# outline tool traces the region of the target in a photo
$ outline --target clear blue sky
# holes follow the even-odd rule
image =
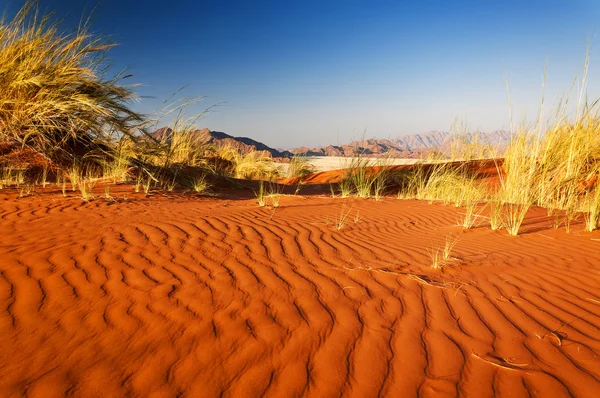
[[[144,99],[135,108],[148,113],[183,85],[187,96],[207,95],[206,99],[189,110],[190,115],[216,103],[226,103],[200,121],[198,126],[256,139],[274,147],[290,147],[343,143],[362,136],[385,138],[432,130],[448,130],[455,118],[466,121],[472,129],[492,130],[508,127],[508,108],[504,81],[507,74],[515,110],[519,114],[535,115],[540,101],[544,65],[548,64],[547,101],[568,90],[573,79],[581,70],[585,57],[586,40],[592,40],[589,96],[600,97],[600,71],[596,34],[600,26],[600,0],[397,1],[296,1],[90,0],[41,0],[42,8],[55,11],[58,17],[66,17],[63,26],[67,29],[75,25],[84,11],[98,5],[92,24],[93,31],[112,38],[120,45],[109,53],[116,67],[129,67],[136,82],[143,84],[137,93],[157,99]],[[11,14],[21,6],[23,0],[3,0]]]

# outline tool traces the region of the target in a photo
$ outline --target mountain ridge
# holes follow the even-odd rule
[[[407,135],[384,139],[372,138],[353,141],[347,144],[337,145],[329,145],[317,147],[300,147],[289,150],[270,147],[263,143],[247,137],[236,137],[225,133],[204,128],[192,132],[193,139],[203,144],[210,144],[220,146],[226,145],[233,147],[243,153],[254,151],[259,151],[267,153],[274,158],[290,158],[295,155],[316,156],[376,156],[383,155],[404,158],[418,157],[430,151],[448,149],[453,143],[470,142],[476,139],[480,143],[492,146],[501,150],[505,149],[510,141],[510,134],[503,130],[499,130],[488,132],[467,133],[458,135],[442,131],[432,131]],[[172,131],[169,127],[163,127],[150,134],[155,138],[169,141]]]
[[[394,138],[382,139],[373,138],[355,141],[342,145],[330,145],[312,148],[301,147],[290,150],[295,154],[304,154],[308,156],[343,156],[370,155],[375,156],[384,154],[405,157],[413,157],[432,150],[443,150],[449,148],[453,143],[470,142],[476,140],[482,144],[492,146],[501,150],[505,148],[510,141],[510,133],[503,130],[495,130],[497,131],[469,133],[459,135],[441,131],[433,131],[411,134]]]
[[[207,128],[195,130],[191,133],[192,139],[202,144],[210,144],[220,146],[230,146],[238,150],[242,153],[247,153],[253,151],[257,151],[269,153],[272,158],[290,158],[294,155],[290,151],[284,150],[283,151],[269,147],[263,143],[247,137],[238,137],[232,136],[223,132],[213,131]],[[170,127],[163,127],[149,134],[156,139],[169,141],[173,131]]]

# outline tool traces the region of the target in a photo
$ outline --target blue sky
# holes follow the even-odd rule
[[[185,96],[207,96],[188,110],[190,116],[214,104],[225,103],[209,113],[197,125],[239,136],[247,136],[275,147],[313,146],[346,142],[362,136],[384,138],[432,130],[448,130],[456,118],[467,123],[471,129],[491,130],[510,127],[505,84],[508,80],[514,109],[519,120],[525,115],[536,116],[540,101],[544,66],[549,67],[545,93],[548,102],[568,90],[574,78],[582,69],[587,41],[591,41],[591,62],[588,92],[593,99],[600,96],[596,34],[600,26],[600,2],[595,0],[401,1],[226,1],[40,0],[42,8],[55,11],[66,29],[76,26],[83,12],[97,6],[92,22],[92,30],[119,43],[109,54],[116,68],[127,67],[141,87],[136,90],[144,98],[135,108],[148,114],[182,86]],[[23,1],[1,0],[8,3],[8,13],[14,13]]]

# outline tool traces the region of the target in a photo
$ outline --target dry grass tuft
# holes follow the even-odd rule
[[[439,247],[428,249],[429,254],[432,262],[431,264],[432,268],[437,269],[441,269],[445,266],[449,264],[450,261],[454,260],[451,254],[458,241],[460,237],[460,232],[455,238],[451,234],[446,236],[445,243],[443,247]]]
[[[287,177],[290,178],[299,177],[303,177],[311,174],[317,171],[316,170],[315,167],[310,164],[306,156],[299,154],[294,155],[289,164],[287,172]]]
[[[142,117],[130,109],[129,104],[137,98],[130,88],[120,84],[123,76],[118,76],[112,79],[105,78],[105,56],[112,46],[101,38],[94,38],[88,31],[87,25],[83,25],[75,33],[61,34],[57,23],[52,21],[50,15],[40,15],[36,1],[28,1],[11,21],[0,19],[0,70],[2,74],[0,81],[0,142],[16,142],[23,146],[29,146],[49,156],[73,156],[72,147],[79,142],[87,146],[108,142],[112,134],[131,134],[132,128],[142,121]]]

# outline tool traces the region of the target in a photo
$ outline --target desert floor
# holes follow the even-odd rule
[[[15,189],[0,190],[0,396],[58,397],[68,395],[91,397],[149,396],[232,397],[250,396],[391,397],[434,396],[591,397],[600,392],[600,233],[584,233],[582,222],[573,223],[570,233],[553,227],[554,219],[537,207],[528,214],[521,236],[511,238],[506,231],[493,231],[485,224],[463,232],[457,225],[462,209],[419,201],[339,199],[316,195],[282,197],[280,208],[259,207],[250,195],[223,195],[217,198],[178,194],[132,195],[130,185],[112,193],[120,200],[65,198],[56,189],[20,199]],[[431,269],[430,251],[442,248],[448,235],[458,239],[448,266],[441,270]],[[335,224],[346,214],[344,226],[338,231]]]

